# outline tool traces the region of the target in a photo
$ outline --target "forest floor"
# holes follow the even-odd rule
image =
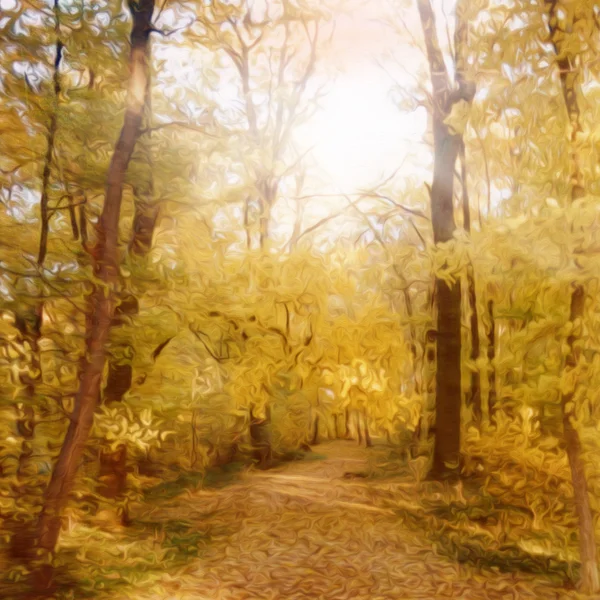
[[[492,518],[499,506],[489,505],[479,513],[473,512],[482,502],[475,490],[445,486],[433,482],[419,481],[419,461],[405,461],[405,468],[398,470],[398,459],[386,445],[365,449],[350,441],[335,441],[314,447],[316,454],[263,471],[256,469],[235,470],[220,479],[184,479],[156,486],[134,510],[132,526],[109,533],[80,525],[65,536],[63,545],[77,589],[64,582],[55,598],[110,598],[114,600],[220,600],[331,599],[384,600],[407,599],[557,599],[579,597],[569,583],[569,563],[520,543],[529,524],[525,512],[503,505],[503,513],[519,513],[523,529],[515,528],[515,538],[508,539],[504,529],[510,520]]]
[[[423,495],[444,506],[469,503],[468,489],[460,490],[415,481],[415,466],[402,474],[390,473],[388,447],[360,448],[354,442],[336,441],[314,447],[320,456],[284,464],[270,471],[249,470],[238,476],[234,482],[219,488],[190,490],[158,504],[150,518],[157,523],[180,523],[182,537],[201,549],[196,557],[175,572],[162,574],[148,591],[125,589],[118,600],[186,600],[365,599],[373,600],[458,598],[466,600],[473,599],[561,598],[577,596],[573,590],[567,590],[557,573],[543,572],[551,563],[540,563],[514,546],[511,556],[526,567],[526,571],[510,567],[501,573],[501,561],[492,549],[460,562],[433,539],[445,527],[423,516]],[[475,526],[469,535],[470,539],[484,535]],[[451,526],[445,536],[452,538]]]

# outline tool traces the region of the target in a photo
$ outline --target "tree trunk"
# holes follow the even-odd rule
[[[355,413],[356,428],[357,430],[358,446],[362,445],[363,440],[361,427],[360,418],[360,414],[357,410]]]
[[[488,316],[490,321],[488,335],[488,346],[487,350],[488,358],[489,387],[488,396],[488,418],[491,424],[496,424],[495,416],[497,409],[496,376],[495,361],[495,330],[496,326],[494,316],[494,304],[492,300],[488,300]]]
[[[112,450],[108,450],[106,441],[99,452],[100,472],[97,493],[116,504],[121,503],[125,496],[127,479],[126,475],[127,455],[127,448],[124,443]],[[106,406],[122,402],[125,395],[131,388],[133,371],[131,363],[120,364],[113,356],[109,355],[108,360],[109,364],[107,381],[103,393],[103,401]],[[123,325],[124,320],[138,313],[139,305],[137,298],[132,295],[126,295],[115,308],[115,313],[111,322],[111,331]],[[128,521],[128,514],[124,511],[121,516],[121,524],[126,525]],[[121,347],[121,354],[126,351]]]
[[[39,267],[43,266],[47,252],[50,215],[49,204],[49,196],[50,180],[54,151],[57,126],[57,106],[55,105],[52,110],[46,140],[46,152],[42,177],[42,189],[40,201],[41,226],[37,260]],[[57,105],[61,94],[60,76],[59,71],[62,58],[63,44],[60,38],[60,10],[58,0],[54,0],[53,9],[54,17],[55,21],[54,26],[56,38],[55,45],[55,54],[53,66],[53,78],[54,100]]]
[[[319,415],[316,415],[314,419],[313,426],[313,433],[310,444],[313,445],[317,445],[319,442]]]
[[[577,429],[571,419],[575,417],[574,390],[561,398],[565,444],[572,476],[576,509],[579,525],[579,538],[581,569],[580,586],[582,593],[594,594],[600,590],[594,523],[590,503],[586,477],[581,454],[581,443]],[[584,175],[580,166],[580,157],[576,150],[577,138],[582,129],[576,83],[580,68],[576,68],[570,52],[563,52],[566,32],[558,28],[560,4],[555,1],[546,0],[546,4],[550,6],[549,23],[550,34],[557,59],[562,90],[571,128],[570,150],[571,166],[571,200],[575,201],[585,195]],[[571,297],[570,320],[573,324],[584,317],[585,292],[581,284],[575,284]],[[574,332],[568,339],[569,352],[566,363],[566,370],[574,370],[579,362],[580,351],[576,346],[577,337]],[[589,18],[595,18],[592,13]]]
[[[126,470],[127,454],[127,448],[123,443],[113,451],[105,448],[101,449],[100,461],[99,484],[98,492],[105,498],[113,500],[119,500],[121,499],[126,486],[127,468]]]
[[[128,364],[119,364],[115,362],[110,362],[106,386],[104,392],[104,400],[106,404],[117,403],[122,401],[124,396],[129,390],[132,384],[132,366]]]
[[[438,302],[437,337],[436,403],[435,420],[435,443],[431,476],[437,478],[452,474],[459,468],[461,409],[461,339],[460,286],[456,284],[450,287],[445,281],[438,280],[436,291]]]
[[[565,444],[571,472],[576,511],[579,523],[579,544],[581,568],[580,583],[582,592],[591,594],[600,591],[600,582],[597,563],[597,548],[595,538],[595,529],[581,449],[581,443],[579,434],[574,423],[576,410],[574,404],[575,386],[573,390],[563,395],[561,401]],[[571,298],[570,321],[574,324],[583,319],[584,311],[585,294],[582,286],[575,285]],[[569,352],[566,363],[566,370],[571,371],[578,366],[580,352],[575,346],[578,337],[573,332],[568,339]]]
[[[363,417],[364,435],[365,443],[366,447],[372,447],[372,440],[370,435],[368,423],[367,416],[365,411],[363,411]]]
[[[467,268],[467,280],[470,314],[471,353],[470,358],[475,365],[479,358],[480,350],[479,328],[477,310],[477,303],[473,265],[469,264]],[[466,151],[464,142],[461,142],[460,150],[461,168],[461,178],[463,213],[463,224],[466,231],[471,234],[471,225],[470,202],[468,191],[468,182],[466,162]],[[471,407],[474,421],[477,426],[481,425],[482,413],[480,383],[480,373],[478,369],[471,372],[471,378],[470,391],[467,400],[467,405]]]
[[[132,231],[132,235],[129,247],[132,254],[136,256],[146,256],[151,249],[156,226],[159,216],[159,206],[155,203],[154,192],[154,186],[153,163],[150,149],[147,140],[151,134],[148,130],[144,139],[140,141],[141,174],[134,188],[134,198],[135,210]],[[144,110],[145,127],[151,127],[152,113],[150,89],[151,80],[148,76]]]
[[[129,7],[133,20],[131,35],[130,73],[127,104],[123,126],[109,168],[104,206],[98,225],[97,245],[93,253],[95,275],[106,285],[96,286],[91,298],[94,315],[88,346],[88,355],[76,395],[74,412],[45,494],[43,508],[38,521],[38,548],[49,553],[54,552],[60,531],[63,511],[67,502],[86,443],[93,424],[94,414],[99,401],[102,376],[106,358],[106,349],[115,308],[113,294],[109,290],[118,284],[118,231],[125,175],[140,131],[149,66],[148,43],[155,0],[130,0]],[[51,584],[52,572],[51,566],[47,565],[34,573],[34,583],[37,589],[47,588]]]
[[[139,200],[136,203],[133,228],[133,234],[131,244],[131,252],[135,255],[140,256],[144,256],[151,250],[155,227],[158,221],[159,213],[159,206]]]
[[[456,228],[454,216],[454,176],[456,161],[462,142],[461,135],[451,130],[445,122],[455,104],[461,101],[471,102],[476,88],[466,81],[464,70],[464,50],[467,27],[464,13],[466,4],[459,1],[456,11],[456,78],[457,90],[453,90],[438,40],[434,14],[430,0],[418,0],[418,9],[424,35],[433,93],[434,172],[430,194],[434,244],[440,244],[452,240]],[[460,284],[450,286],[445,279],[437,277],[435,286],[438,309],[436,338],[437,342],[436,399],[436,432],[431,477],[438,478],[456,474],[459,466],[460,449],[461,401],[461,299]]]
[[[344,421],[345,439],[352,439],[352,436],[350,426],[350,409],[346,406],[344,413]]]
[[[255,417],[251,408],[250,412],[250,432],[251,442],[254,449],[254,459],[257,461],[260,468],[267,468],[271,466],[272,460],[271,434],[270,430],[271,424],[270,413],[270,409],[267,405],[265,412],[265,418],[261,419]]]
[[[468,268],[467,275],[469,298],[469,302],[471,311],[470,320],[471,346],[471,359],[474,364],[474,369],[471,373],[471,381],[469,401],[468,403],[472,408],[474,422],[479,426],[482,420],[481,387],[480,382],[481,374],[477,366],[480,354],[479,322],[477,312],[477,302],[473,269],[470,264]]]

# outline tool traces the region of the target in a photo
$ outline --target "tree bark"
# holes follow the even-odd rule
[[[496,375],[495,362],[495,331],[496,325],[494,315],[494,304],[492,300],[488,300],[488,316],[489,320],[488,341],[487,353],[488,357],[489,388],[488,395],[488,418],[491,424],[496,424],[495,416],[497,409]]]
[[[350,426],[350,411],[349,407],[346,407],[344,413],[344,423],[345,439],[352,439],[352,436]]]
[[[461,411],[461,337],[460,288],[458,284],[450,286],[444,281],[438,279],[436,293],[438,299],[437,340],[436,401],[435,428],[435,441],[431,477],[438,478],[453,474],[459,466]]]
[[[159,206],[155,203],[154,192],[153,162],[148,142],[151,133],[148,131],[140,143],[141,148],[140,157],[142,164],[142,172],[139,179],[134,187],[134,202],[135,208],[130,249],[131,253],[136,256],[145,256],[151,251],[155,230],[159,216]],[[145,128],[151,127],[152,114],[151,97],[150,93],[151,79],[149,75],[147,82],[144,111]]]
[[[372,441],[369,430],[367,417],[366,412],[367,411],[363,411],[363,417],[364,435],[365,443],[366,447],[372,447]]]
[[[465,78],[463,53],[467,29],[464,12],[465,4],[459,1],[456,11],[457,19],[455,41],[457,46],[456,82],[458,89],[453,90],[438,40],[434,14],[430,0],[418,0],[418,9],[425,40],[433,97],[434,172],[430,194],[434,244],[440,244],[452,240],[456,228],[454,216],[454,177],[456,161],[462,142],[461,135],[451,130],[444,122],[451,112],[454,104],[460,101],[472,102],[475,89]],[[459,284],[451,285],[438,276],[435,285],[438,307],[436,340],[437,345],[436,398],[436,432],[431,477],[440,478],[456,474],[459,467],[460,449],[461,397],[461,332],[460,328],[461,312],[461,294]]]
[[[600,591],[600,580],[597,561],[597,550],[594,523],[583,460],[581,454],[581,443],[578,430],[572,420],[575,416],[574,390],[561,397],[564,437],[573,482],[575,504],[579,525],[579,543],[581,567],[580,588],[583,593],[594,594]],[[562,91],[571,129],[570,143],[571,173],[571,200],[575,201],[585,195],[584,175],[580,165],[580,157],[576,150],[577,136],[583,130],[580,118],[581,113],[578,100],[576,85],[579,69],[573,67],[570,54],[562,52],[566,34],[558,25],[560,4],[557,0],[545,0],[549,8],[549,26],[551,40],[556,54]],[[575,321],[582,321],[584,316],[585,294],[582,284],[575,284],[571,295],[570,320],[575,326]],[[578,366],[580,351],[576,346],[577,336],[573,332],[568,339],[569,352],[566,362],[566,370],[571,371]],[[590,13],[590,19],[595,17]]]
[[[574,422],[576,417],[574,399],[575,389],[561,396],[561,402],[565,444],[572,477],[575,505],[579,526],[579,546],[581,567],[580,582],[581,592],[590,594],[598,592],[600,588],[600,581],[597,562],[597,549],[593,516],[589,498],[589,493],[582,455],[582,447],[578,431]],[[570,320],[573,324],[583,319],[585,296],[582,285],[575,285],[571,297]],[[566,363],[566,372],[571,371],[576,368],[579,361],[580,352],[575,345],[577,338],[576,334],[571,334],[568,339],[569,352]]]
[[[313,422],[313,433],[310,444],[313,445],[317,445],[319,442],[319,415],[316,415]]]
[[[72,488],[83,451],[93,425],[94,413],[99,402],[102,374],[104,368],[111,323],[114,315],[114,295],[112,291],[118,282],[118,231],[125,175],[140,131],[149,66],[148,45],[155,0],[129,0],[129,7],[133,20],[131,36],[130,73],[127,104],[123,125],[109,167],[104,205],[98,225],[97,245],[93,252],[94,272],[104,285],[96,287],[91,298],[91,304],[94,310],[94,317],[89,334],[88,354],[75,401],[75,406],[70,424],[45,493],[43,508],[38,521],[38,536],[37,545],[40,550],[50,553],[54,551],[60,532],[63,511]],[[52,572],[50,565],[35,572],[34,583],[37,589],[47,588],[51,584]]]
[[[471,351],[470,359],[475,365],[479,358],[480,352],[479,324],[477,310],[477,300],[473,265],[469,264],[467,268],[467,282],[470,312]],[[466,151],[464,142],[461,142],[460,150],[461,170],[462,204],[463,202],[463,225],[466,232],[471,233],[471,223],[470,200],[468,190],[468,182],[466,162]],[[469,395],[467,399],[467,405],[470,406],[473,412],[473,420],[478,427],[481,424],[482,414],[480,380],[481,375],[478,369],[471,372],[471,381]]]
[[[271,424],[270,409],[267,405],[265,412],[265,417],[261,419],[254,416],[252,408],[250,411],[250,432],[251,442],[254,449],[254,458],[257,462],[260,468],[267,468],[271,466],[272,458],[271,434],[270,430]]]
[[[55,48],[55,54],[53,66],[53,80],[54,100],[56,104],[53,108],[51,113],[46,140],[47,145],[43,171],[42,176],[42,189],[40,201],[41,224],[40,237],[37,262],[40,267],[43,266],[47,252],[50,214],[49,205],[49,194],[50,180],[55,144],[55,140],[57,129],[57,106],[61,92],[60,76],[59,71],[62,58],[63,48],[63,44],[60,38],[60,9],[58,0],[54,0],[53,9],[55,24],[55,33],[56,37]]]
[[[471,346],[471,359],[474,364],[474,369],[471,373],[471,381],[469,403],[473,412],[473,419],[477,425],[481,425],[482,416],[481,393],[481,386],[480,382],[481,374],[477,366],[477,362],[480,356],[479,321],[477,311],[477,300],[473,270],[473,266],[469,265],[467,273],[467,281],[469,297],[469,303],[471,311],[470,318]]]

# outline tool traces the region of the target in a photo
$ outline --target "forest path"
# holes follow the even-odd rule
[[[220,489],[189,490],[175,498],[161,503],[153,513],[152,519],[169,520],[186,519],[203,537],[200,554],[176,573],[164,573],[153,593],[130,596],[140,600],[217,600],[345,599],[372,600],[458,598],[462,599],[565,598],[564,590],[554,588],[542,580],[533,580],[518,573],[483,573],[476,568],[436,554],[424,535],[403,525],[397,507],[418,513],[419,507],[415,482],[408,479],[345,477],[345,473],[364,473],[370,470],[379,449],[358,448],[355,442],[336,441],[316,446],[315,450],[326,458],[287,463],[268,471],[249,470],[233,483]]]

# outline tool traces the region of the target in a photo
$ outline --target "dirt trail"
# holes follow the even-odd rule
[[[361,473],[369,470],[370,450],[359,448],[353,442],[333,442],[317,447],[325,459],[289,463],[270,471],[250,471],[240,476],[239,481],[221,489],[189,491],[160,506],[153,518],[186,520],[197,524],[198,530],[208,535],[200,558],[196,558],[178,573],[164,574],[158,592],[134,596],[138,600],[202,600],[359,599],[372,600],[458,598],[462,599],[565,598],[564,590],[554,589],[550,584],[518,574],[482,573],[475,568],[436,554],[424,537],[404,527],[393,506],[400,485],[409,486],[411,482],[394,482],[345,477],[346,472]]]

